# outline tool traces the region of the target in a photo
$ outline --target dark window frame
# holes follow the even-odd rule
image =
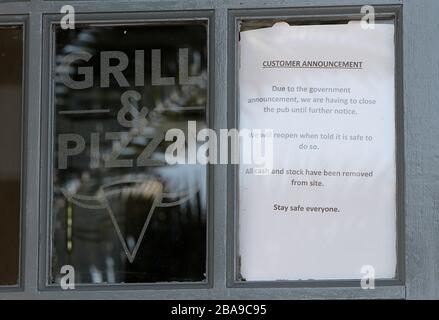
[[[340,8],[323,8],[273,9],[233,10],[229,11],[229,28],[228,32],[231,37],[229,52],[230,59],[228,64],[229,88],[228,118],[229,128],[238,128],[239,124],[238,71],[236,63],[239,56],[238,45],[238,36],[241,21],[263,22],[284,20],[294,23],[331,22],[355,20],[361,20],[360,7],[351,7],[347,6]],[[402,42],[402,10],[401,6],[384,5],[375,7],[375,20],[393,20],[395,28],[395,112],[396,193],[397,267],[395,279],[376,279],[375,285],[387,287],[403,287],[405,283],[405,256],[404,239],[405,235],[404,228],[405,221],[404,166],[404,124]],[[238,246],[238,217],[239,207],[237,194],[239,193],[239,165],[229,166],[228,173],[229,197],[234,201],[229,201],[228,214],[229,226],[228,233],[228,286],[238,288],[264,288],[283,287],[288,288],[349,287],[354,288],[359,286],[359,280],[310,280],[288,281],[240,281],[237,272],[239,267]]]
[[[43,27],[45,31],[47,44],[44,54],[43,69],[50,71],[43,78],[43,104],[49,106],[44,112],[43,117],[44,124],[42,134],[44,138],[42,145],[44,151],[42,156],[44,165],[41,172],[41,219],[41,230],[42,240],[40,249],[41,253],[40,262],[39,285],[40,290],[56,291],[61,289],[59,284],[50,284],[49,279],[51,261],[52,237],[51,233],[53,165],[54,144],[53,140],[55,119],[54,114],[55,107],[53,93],[53,60],[55,49],[55,38],[54,27],[58,26],[62,16],[58,14],[51,14],[44,17]],[[213,51],[211,47],[210,35],[212,34],[212,11],[185,11],[161,13],[145,13],[75,14],[75,23],[83,25],[96,26],[108,26],[162,24],[197,21],[205,21],[207,26],[208,70],[208,88],[207,96],[208,104],[206,110],[206,123],[212,128],[212,109],[214,105],[212,94],[213,90],[214,76],[212,61]],[[207,175],[207,223],[206,246],[207,250],[206,257],[206,280],[198,282],[184,282],[132,283],[98,284],[76,284],[75,291],[97,290],[102,291],[140,289],[148,290],[167,289],[200,289],[212,287],[212,255],[211,236],[213,227],[211,199],[213,198],[212,186],[213,182],[212,176],[212,166],[206,167]]]

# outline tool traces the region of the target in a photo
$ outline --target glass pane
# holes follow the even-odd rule
[[[355,279],[368,278],[394,278],[396,273],[396,208],[395,113],[395,88],[394,23],[377,23],[373,29],[364,27],[359,23],[296,25],[283,21],[266,21],[264,26],[258,21],[243,23],[239,39],[239,109],[240,129],[262,129],[270,139],[262,165],[241,163],[239,173],[239,267],[237,279],[251,281]],[[241,147],[242,155],[251,153],[252,144],[248,144]]]
[[[164,140],[169,129],[178,129],[187,134],[189,121],[195,121],[198,130],[206,126],[207,88],[207,23],[202,21],[192,22],[121,26],[78,26],[73,30],[55,29],[56,53],[55,59],[56,77],[54,82],[55,102],[55,121],[51,266],[50,283],[60,282],[62,266],[69,265],[75,269],[75,283],[135,283],[183,281],[197,282],[206,280],[206,263],[207,237],[206,166],[195,164],[173,164],[165,159],[165,151],[173,142]]]
[[[1,150],[0,165],[0,285],[13,285],[18,283],[19,275],[20,229],[20,212],[21,150],[22,114],[22,79],[23,57],[23,32],[21,26],[6,27],[0,26],[0,110],[3,121],[0,127],[0,146]]]

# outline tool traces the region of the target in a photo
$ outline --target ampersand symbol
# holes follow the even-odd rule
[[[146,117],[149,113],[149,109],[147,107],[143,107],[140,111],[136,108],[137,102],[141,100],[141,95],[139,92],[132,90],[128,90],[122,94],[121,98],[121,102],[123,107],[119,110],[117,117],[118,122],[123,126],[131,128],[136,127],[141,127],[146,125]],[[131,115],[131,119],[129,120],[125,117],[129,114]]]

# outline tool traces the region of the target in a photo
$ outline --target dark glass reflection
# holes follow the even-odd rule
[[[0,27],[0,110],[2,118],[2,123],[0,127],[0,146],[1,150],[0,165],[0,285],[13,285],[18,283],[19,273],[20,229],[20,186],[21,164],[21,123],[22,105],[22,66],[23,50],[22,27],[17,26],[11,27]]]
[[[132,26],[78,26],[73,30],[55,29],[56,53],[54,64],[56,75],[53,91],[55,95],[55,116],[51,267],[50,282],[59,283],[62,276],[60,270],[65,265],[74,266],[76,283],[132,283],[186,281],[197,282],[206,280],[206,211],[206,166],[194,164],[169,165],[165,160],[164,152],[171,143],[163,139],[168,129],[179,128],[187,135],[188,121],[196,121],[197,131],[206,126],[207,87],[207,31],[205,22]]]

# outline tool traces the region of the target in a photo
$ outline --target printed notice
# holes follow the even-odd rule
[[[373,266],[375,279],[394,278],[396,270],[396,189],[395,132],[394,26],[390,24],[377,24],[374,29],[362,29],[360,23],[332,25],[292,26],[280,22],[272,27],[241,32],[239,44],[239,127],[249,129],[273,129],[273,161],[269,169],[251,165],[240,165],[239,182],[239,238],[240,274],[247,281],[270,280],[345,279],[362,279],[362,266]],[[247,152],[248,145],[242,144],[241,156]]]

